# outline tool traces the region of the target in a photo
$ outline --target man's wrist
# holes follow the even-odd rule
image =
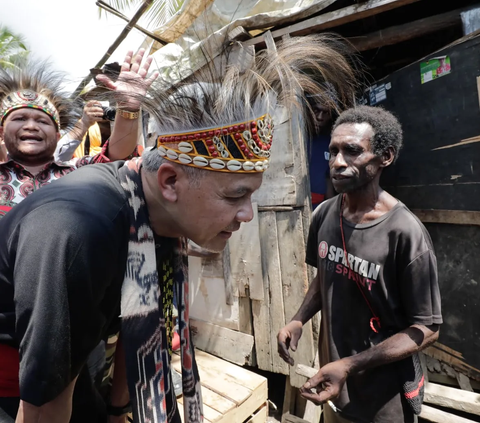
[[[296,316],[293,317],[289,323],[290,324],[295,324],[296,326],[303,327],[303,326],[306,322],[303,321],[300,317],[296,315]]]
[[[86,133],[89,129],[95,122],[93,122],[88,118],[85,119],[83,116],[80,120],[79,128],[80,130],[81,131]]]
[[[356,359],[355,360],[356,355],[348,357],[346,357],[341,359],[346,369],[346,373],[349,375],[354,374],[361,370],[362,369],[358,368],[358,363]]]
[[[121,416],[131,412],[132,410],[130,400],[128,403],[122,406],[116,406],[109,404],[107,406],[107,414],[113,416]]]
[[[125,119],[133,120],[139,118],[140,112],[139,110],[133,111],[132,111],[125,109],[117,108],[117,114]]]

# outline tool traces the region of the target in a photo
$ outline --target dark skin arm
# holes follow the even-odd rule
[[[309,380],[300,390],[301,396],[317,405],[322,404],[338,396],[348,376],[364,370],[384,365],[393,362],[398,361],[424,349],[433,343],[438,339],[439,332],[439,325],[426,326],[422,325],[413,325],[403,330],[392,336],[381,343],[358,354],[329,363],[321,368],[316,375]]]
[[[302,327],[307,322],[320,310],[322,304],[319,279],[318,278],[318,273],[310,285],[300,308],[290,322],[290,323],[280,330],[277,336],[278,352],[282,359],[293,366],[294,362],[293,358],[290,356],[289,349],[295,352],[302,333]]]

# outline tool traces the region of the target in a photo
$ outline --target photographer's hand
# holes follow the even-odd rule
[[[90,127],[97,122],[102,120],[103,114],[103,110],[99,101],[88,101],[84,106],[82,116],[71,130],[66,133],[59,142],[59,145],[64,145],[76,141],[79,145],[87,133]],[[70,160],[74,150],[71,150],[70,157],[66,158],[62,156],[62,158],[57,158],[57,160]]]
[[[103,114],[103,110],[100,102],[96,101],[90,101],[85,104],[81,120],[86,130],[95,123],[102,120]]]

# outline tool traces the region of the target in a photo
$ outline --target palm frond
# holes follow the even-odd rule
[[[179,11],[186,0],[155,0],[151,4],[142,20],[147,27],[152,27],[156,28],[163,25],[168,22],[169,19]],[[105,0],[105,2],[118,11],[124,13],[128,11],[133,7],[139,6],[142,2],[142,0]],[[110,15],[106,11],[99,7],[99,17]]]
[[[159,27],[165,25],[181,8],[186,0],[164,0],[162,1],[154,1],[148,10],[145,16],[148,23],[154,27]]]
[[[106,0],[105,3],[109,4],[111,7],[123,13],[127,11],[133,6],[135,6],[143,2],[141,1],[143,0]],[[109,13],[103,9],[99,7],[99,16],[100,18],[104,16],[108,17]]]
[[[28,55],[29,52],[22,36],[14,33],[10,29],[5,26],[0,26],[0,67],[7,68],[13,68],[22,64]]]

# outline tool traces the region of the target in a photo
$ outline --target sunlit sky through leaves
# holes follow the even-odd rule
[[[34,57],[44,59],[50,59],[56,69],[67,72],[66,88],[72,92],[90,69],[95,66],[125,27],[126,22],[112,15],[100,19],[95,0],[0,0],[0,24],[5,25],[14,32],[23,36],[28,47]],[[142,43],[145,37],[139,30],[133,29],[131,33],[123,42],[107,62],[122,61],[128,49],[137,50]],[[135,11],[123,13],[131,18]]]

